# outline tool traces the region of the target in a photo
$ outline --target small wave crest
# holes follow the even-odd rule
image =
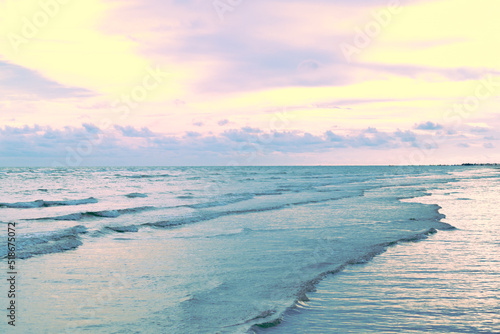
[[[169,174],[141,174],[125,175],[117,174],[114,176],[119,177],[126,178],[139,179],[158,178],[164,178],[173,177]]]
[[[224,216],[245,214],[269,211],[280,210],[291,206],[312,204],[325,202],[347,198],[354,196],[360,196],[359,192],[351,195],[324,198],[308,199],[291,201],[287,203],[267,203],[263,205],[239,209],[235,209],[219,211],[199,211],[188,217],[176,217],[169,220],[164,220],[156,222],[143,224],[143,225],[164,228],[176,227],[181,225],[195,223],[218,218]],[[230,204],[223,201],[215,202],[203,203],[192,205],[183,205],[186,207],[200,209],[208,208]],[[234,203],[244,200],[240,198],[234,201]]]
[[[53,201],[37,200],[29,202],[5,203],[0,203],[0,208],[12,208],[25,209],[45,207],[66,206],[72,206],[90,204],[98,203],[97,199],[93,197],[90,197],[85,199],[73,200]]]
[[[124,195],[129,198],[145,198],[149,196],[147,194],[139,193],[131,193]]]
[[[80,235],[87,233],[87,227],[80,225],[78,225],[70,228],[46,234],[39,235],[19,236],[16,241],[16,257],[20,259],[26,259],[38,255],[53,253],[58,253],[78,248],[82,243]],[[3,259],[7,257],[7,247],[2,247],[0,255]]]
[[[182,199],[192,199],[196,197],[193,195],[180,195],[175,198]]]
[[[220,198],[210,202],[200,203],[187,205],[185,206],[191,208],[195,209],[208,208],[220,206],[224,206],[230,204],[236,203],[247,200],[251,199],[255,196],[252,194],[246,193],[236,194],[230,193],[222,196]]]
[[[106,229],[112,230],[112,231],[120,233],[134,232],[138,232],[139,228],[137,225],[131,225],[127,226],[106,226]]]
[[[103,218],[116,218],[124,214],[131,214],[154,209],[156,208],[152,206],[144,206],[142,207],[131,208],[123,209],[112,210],[94,211],[82,212],[69,214],[60,216],[39,218],[31,219],[29,220],[49,220],[72,221],[77,221],[89,218],[94,218],[98,217]]]

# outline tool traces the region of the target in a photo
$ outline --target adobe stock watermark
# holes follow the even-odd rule
[[[368,21],[363,27],[356,26],[354,29],[355,34],[352,39],[352,43],[340,43],[340,49],[345,59],[350,63],[352,60],[354,55],[359,55],[364,49],[368,48],[377,37],[382,33],[383,29],[389,26],[393,20],[393,18],[401,12],[403,8],[400,4],[400,0],[391,0],[386,8],[381,9],[371,12],[372,20]]]
[[[131,90],[126,93],[122,93],[119,98],[114,101],[111,105],[113,108],[114,117],[123,120],[129,117],[134,110],[144,103],[150,94],[160,86],[171,74],[167,72],[163,72],[159,67],[154,68],[148,67],[140,85],[135,85]],[[110,129],[113,124],[112,118],[103,118],[95,128],[87,127],[86,139],[79,142],[76,147],[66,146],[66,156],[64,162],[54,161],[51,167],[76,167],[81,165],[85,157],[90,156],[96,147],[101,144],[104,136],[103,132]]]
[[[500,80],[495,80],[494,76],[490,74],[484,77],[474,89],[473,94],[466,96],[460,101],[447,108],[443,114],[442,120],[445,124],[449,124],[452,130],[462,125],[467,118],[478,111],[483,103],[496,95],[500,95]],[[420,146],[406,157],[402,158],[400,165],[416,165],[425,163],[425,159],[434,154],[440,146],[449,139],[442,133],[435,133],[430,139],[424,140]]]
[[[50,21],[60,13],[62,6],[66,5],[73,0],[40,0],[38,4],[40,8],[30,17],[25,16],[21,18],[21,25],[19,33],[9,33],[7,37],[16,54],[19,53],[21,45],[26,44],[37,37],[41,31],[48,25]]]
[[[220,21],[224,21],[226,13],[231,12],[232,12],[243,3],[243,0],[214,0],[212,3],[214,9],[218,16],[220,20]]]

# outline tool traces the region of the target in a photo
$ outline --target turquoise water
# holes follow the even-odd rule
[[[347,324],[340,331],[330,325],[336,321],[327,317],[347,305],[334,303],[328,296],[319,296],[316,305],[314,287],[326,285],[324,291],[336,294],[336,289],[343,289],[353,309],[366,307],[364,298],[334,281],[350,272],[361,283],[363,274],[356,276],[355,269],[370,266],[403,243],[411,247],[430,243],[434,238],[458,233],[442,215],[448,215],[438,197],[428,195],[464,184],[466,195],[476,186],[466,182],[498,182],[498,171],[473,167],[237,167],[183,168],[158,168],[1,169],[0,213],[3,223],[16,222],[18,268],[17,331],[31,333],[236,333],[267,331],[298,332],[350,332],[356,332],[357,326],[375,317],[369,314],[346,312]],[[0,236],[4,268],[7,233]],[[310,320],[293,325],[290,319],[303,317],[311,316]],[[418,281],[426,277],[420,273],[407,279]],[[3,331],[12,331],[5,320],[0,326]],[[313,311],[317,304],[323,311],[321,315]],[[389,264],[397,269],[397,258]],[[399,321],[400,315],[395,312],[393,321]],[[383,297],[372,297],[383,304]],[[392,270],[379,277],[388,277]],[[3,293],[3,304],[8,302]]]
[[[446,214],[445,221],[458,228],[450,232],[433,234],[425,242],[413,243],[400,243],[365,264],[350,266],[340,273],[328,277],[318,284],[316,291],[308,294],[310,300],[300,304],[286,313],[280,325],[261,332],[266,333],[478,333],[500,333],[500,298],[498,294],[500,274],[498,207],[500,183],[496,176],[498,171],[456,172],[461,181],[441,185],[432,191],[432,196],[410,200],[425,203],[439,203],[441,212]],[[495,177],[476,178],[488,175]]]

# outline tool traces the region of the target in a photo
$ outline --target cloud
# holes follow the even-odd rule
[[[101,132],[101,130],[96,126],[92,124],[90,124],[84,123],[83,126],[89,133],[96,134]]]
[[[102,33],[99,26],[113,10],[114,6],[104,1],[94,0],[88,0],[84,2],[74,2],[60,5],[56,14],[48,18],[48,22],[41,26],[34,23],[35,15],[41,13],[46,15],[38,1],[12,2],[0,2],[0,19],[3,23],[0,27],[0,34],[7,37],[0,40],[0,53],[3,59],[27,69],[35,71],[51,81],[67,87],[79,87],[97,94],[101,93],[114,94],[121,93],[128,87],[135,85],[138,77],[142,74],[150,63],[135,52],[136,44],[123,36]],[[20,23],[30,21],[34,27],[34,32],[27,33]],[[11,43],[13,34],[17,34],[18,39],[24,38],[22,44]],[[45,90],[40,84],[39,90]]]
[[[16,115],[16,124],[77,125],[82,121],[97,123],[112,112],[114,100],[123,94],[130,96],[138,92],[150,65],[172,73],[171,77],[134,109],[134,127],[151,126],[152,118],[172,117],[174,122],[155,122],[154,131],[184,134],[192,129],[193,122],[207,131],[220,131],[217,126],[262,127],[262,119],[267,110],[301,105],[304,110],[297,113],[297,129],[317,135],[330,129],[329,123],[341,120],[340,127],[377,127],[390,133],[403,126],[397,119],[409,124],[438,119],[442,106],[458,96],[474,94],[471,90],[484,73],[498,73],[499,66],[476,66],[478,56],[490,59],[489,65],[500,64],[493,49],[498,34],[484,34],[499,21],[487,11],[484,25],[474,25],[466,19],[467,30],[453,17],[442,18],[440,14],[456,7],[461,17],[470,10],[476,14],[479,7],[463,0],[411,1],[405,3],[404,20],[396,19],[383,28],[383,33],[374,37],[353,62],[348,64],[339,47],[342,42],[353,42],[357,28],[364,29],[372,19],[372,12],[387,9],[388,1],[336,1],[314,0],[286,1],[278,0],[246,2],[238,5],[220,21],[211,1],[148,0],[141,1],[90,0],[62,6],[58,15],[26,48],[18,58],[5,55],[11,47],[0,42],[0,51],[5,71],[0,70],[2,97],[8,96],[8,102],[0,101],[2,123]],[[6,22],[4,33],[17,30],[24,11],[39,10],[38,1],[29,1],[29,5],[13,5],[20,13],[10,12],[8,5],[0,6],[0,15]],[[376,145],[385,141],[380,135],[376,140],[367,134],[357,139],[358,145]],[[431,20],[432,29],[421,25],[422,12],[440,20]],[[35,103],[21,105],[15,100],[20,97],[32,99]],[[317,111],[328,107],[341,105],[344,109]],[[48,102],[53,96],[62,100]],[[496,2],[485,0],[495,8]],[[86,94],[95,94],[89,98],[81,97]],[[443,25],[444,29],[435,29],[436,25]]]
[[[241,129],[243,132],[250,133],[262,133],[262,130],[261,130],[257,128],[248,127],[244,127]]]
[[[146,128],[145,127],[140,130],[138,130],[130,126],[123,127],[115,125],[114,127],[124,135],[122,136],[129,137],[141,137],[145,138],[149,137],[153,137],[155,136],[153,132]]]
[[[245,131],[232,129],[233,130],[227,130],[223,132],[222,136],[223,136],[235,142],[244,142],[249,140],[249,138],[253,138],[253,136],[251,136],[246,132]]]
[[[34,125],[33,127],[26,125],[25,126],[18,128],[17,127],[5,126],[4,128],[0,128],[0,134],[3,136],[7,137],[11,135],[22,135],[35,133],[42,130],[42,129],[43,128],[38,125]]]
[[[405,142],[409,142],[413,143],[416,142],[417,138],[417,135],[413,132],[408,130],[404,132],[398,129],[395,133],[395,136],[401,139],[401,141]]]
[[[483,146],[484,148],[491,149],[496,147],[491,143],[484,143]]]
[[[186,137],[192,138],[196,138],[202,136],[200,133],[196,132],[195,132],[190,131],[186,132]]]
[[[420,125],[417,125],[413,128],[420,130],[439,130],[443,128],[443,126],[439,124],[428,121],[429,122],[418,124]]]
[[[329,130],[325,134],[328,140],[332,142],[341,142],[345,139],[343,137],[333,133],[333,132]]]
[[[412,150],[438,150],[437,145],[431,144],[433,135],[420,135],[408,130],[399,130],[395,132],[385,132],[372,127],[359,130],[344,130],[343,134],[335,133],[330,130],[316,134],[297,130],[267,131],[257,128],[245,127],[227,130],[218,134],[188,131],[181,135],[170,135],[154,132],[145,127],[137,129],[131,126],[114,126],[107,129],[102,129],[93,124],[84,123],[81,127],[66,127],[59,129],[41,125],[14,127],[8,126],[0,127],[0,157],[5,157],[0,162],[3,165],[15,164],[21,161],[29,165],[75,166],[82,165],[109,165],[126,164],[126,161],[140,162],[144,165],[172,164],[183,165],[187,162],[197,165],[216,164],[221,165],[236,160],[245,164],[279,162],[277,156],[292,162],[307,154],[327,154],[348,149],[350,155],[354,153],[364,158],[377,155],[369,152],[384,150],[386,155],[395,150],[407,149]],[[442,145],[451,144],[455,147],[464,148],[470,144],[463,144],[463,139],[452,136],[441,140]],[[480,138],[468,138],[475,147],[480,146],[484,149],[495,148],[490,142],[482,142]]]
[[[483,127],[475,126],[477,127],[471,127],[470,130],[471,133],[482,133],[489,132],[490,129]]]
[[[89,91],[84,89],[68,87],[46,78],[36,71],[4,61],[0,61],[0,88],[2,88],[2,98],[6,98],[10,96],[16,99],[22,98],[32,100],[36,98],[48,99],[61,98],[67,98],[71,96],[81,97],[94,95]]]
[[[376,147],[395,147],[398,145],[394,143],[394,138],[388,134],[380,132],[373,128],[368,128],[356,137],[352,138],[351,145],[354,147],[361,147],[366,146],[375,148]]]

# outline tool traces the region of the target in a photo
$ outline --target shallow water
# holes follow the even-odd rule
[[[291,320],[291,306],[300,305],[308,315],[314,286],[331,281],[327,273],[336,273],[335,278],[362,266],[352,264],[378,261],[376,257],[396,242],[414,241],[430,237],[423,242],[408,245],[429,244],[435,237],[456,233],[448,231],[451,225],[441,222],[434,196],[424,197],[427,205],[400,199],[418,198],[466,182],[488,182],[497,177],[496,170],[460,167],[274,167],[201,168],[85,168],[69,170],[51,169],[2,169],[0,175],[1,188],[0,211],[3,222],[16,221],[18,266],[17,331],[38,333],[245,333],[256,324],[275,324],[284,312]],[[346,293],[355,303],[363,303],[363,297]],[[286,331],[287,323],[271,328]],[[5,322],[1,322],[0,329],[11,330]],[[0,239],[5,250],[6,232]],[[328,314],[331,310],[330,299],[326,297]],[[312,330],[314,319],[305,332]],[[319,332],[330,327],[318,327]],[[415,274],[415,281],[423,277]],[[302,332],[297,326],[293,332]]]
[[[281,325],[265,330],[257,331],[263,333],[464,333],[500,333],[500,299],[498,292],[500,285],[500,245],[499,241],[500,231],[498,207],[500,184],[499,179],[468,179],[481,173],[459,172],[455,175],[464,179],[455,183],[445,184],[434,190],[432,196],[410,200],[426,203],[437,203],[443,208],[439,211],[447,215],[445,221],[455,226],[456,230],[434,234],[424,241],[417,243],[400,243],[366,264],[351,266],[336,275],[327,277],[318,284],[316,291],[308,294],[310,301],[301,303],[295,308],[287,312]]]

